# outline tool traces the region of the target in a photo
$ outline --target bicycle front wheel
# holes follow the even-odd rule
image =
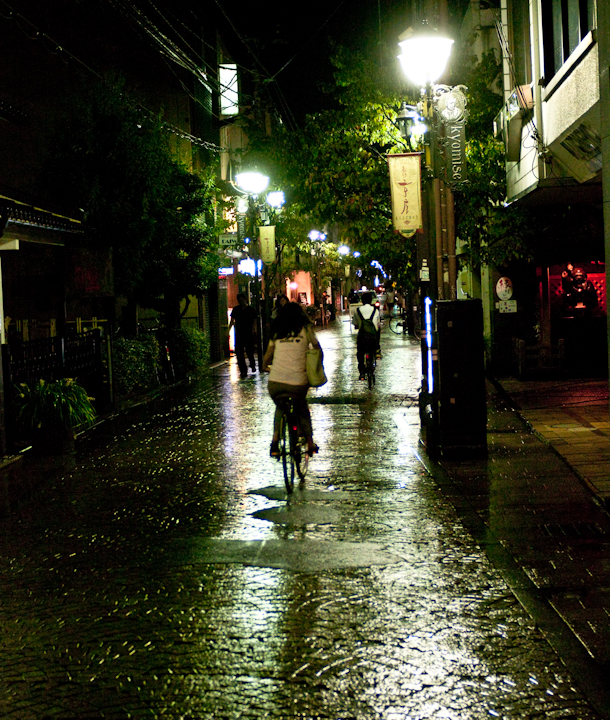
[[[279,442],[286,490],[289,495],[293,492],[294,488],[295,467],[290,445],[290,437],[291,435],[285,415],[281,420],[280,429],[280,437]]]
[[[396,334],[403,334],[404,330],[405,322],[404,318],[400,317],[391,317],[389,324],[390,329]]]

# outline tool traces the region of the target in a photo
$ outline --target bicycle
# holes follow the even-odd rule
[[[405,334],[407,331],[407,325],[406,318],[402,315],[398,315],[400,316],[395,316],[390,319],[389,324],[390,330],[396,334]]]
[[[396,334],[408,334],[408,325],[405,312],[403,310],[400,315],[391,318],[389,324],[390,330]],[[414,330],[413,328],[414,336],[419,340],[421,340],[424,334],[419,324],[419,313],[416,313],[414,319]]]
[[[364,357],[366,378],[367,378],[369,390],[372,389],[375,384],[376,380],[375,372],[376,364],[376,357],[374,352],[366,352]]]
[[[282,414],[280,422],[279,443],[280,458],[282,463],[285,484],[288,495],[293,494],[295,478],[297,475],[303,482],[307,472],[309,458],[305,438],[299,437],[299,423],[294,407],[294,398],[290,395],[281,395],[276,399],[277,405]]]

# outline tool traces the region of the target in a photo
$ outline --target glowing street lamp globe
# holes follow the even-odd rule
[[[421,29],[414,31],[410,28],[400,36],[399,45],[403,53],[398,56],[404,73],[415,86],[422,88],[434,83],[441,77],[445,69],[454,42],[451,38],[444,37],[436,30],[424,25]]]
[[[273,191],[268,194],[266,199],[268,204],[277,209],[281,208],[285,202],[285,197],[283,191]]]
[[[309,239],[313,241],[322,241],[326,240],[326,234],[322,232],[315,230],[311,230],[308,235]]]
[[[267,189],[269,182],[269,177],[257,172],[244,172],[236,175],[235,178],[238,186],[245,192],[252,195],[257,195],[263,192]]]

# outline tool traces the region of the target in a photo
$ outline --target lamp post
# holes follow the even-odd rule
[[[237,186],[248,196],[247,228],[251,239],[254,264],[254,303],[257,315],[257,333],[258,367],[262,369],[263,351],[263,340],[260,295],[260,287],[259,266],[260,254],[256,229],[256,221],[258,214],[257,197],[267,189],[270,178],[258,172],[244,172],[236,175]]]
[[[460,434],[459,424],[468,424],[471,410],[468,399],[463,406],[460,400],[468,383],[460,363],[460,357],[468,357],[471,348],[461,348],[452,329],[475,326],[466,316],[472,310],[465,305],[455,308],[457,275],[453,197],[453,188],[461,186],[466,180],[465,147],[466,99],[464,86],[451,87],[435,84],[444,72],[453,42],[425,24],[417,31],[410,29],[400,36],[400,62],[407,78],[420,89],[421,99],[416,109],[403,103],[396,122],[406,140],[421,117],[426,127],[422,160],[422,207],[423,233],[418,235],[417,262],[420,285],[420,315],[424,332],[422,339],[422,388],[420,394],[420,418],[426,433],[426,444],[431,455],[442,454],[444,449],[486,444],[485,425],[474,441]],[[483,412],[486,420],[484,384],[482,323],[479,337],[472,344],[478,359],[470,365],[478,368],[479,347],[481,357],[480,378],[472,376],[478,409],[483,387]],[[473,306],[474,315],[479,311]]]
[[[265,313],[263,328],[263,346],[266,347],[269,339],[270,323],[273,311],[272,283],[269,278],[269,263],[276,263],[274,278],[281,283],[281,290],[283,294],[286,290],[285,279],[283,274],[282,261],[282,249],[280,244],[276,244],[275,225],[269,229],[262,251],[263,272],[265,287],[265,300],[263,304]],[[268,219],[273,223],[285,204],[284,191],[276,190],[268,193],[266,197],[266,205],[272,209]],[[263,240],[261,236],[261,243],[263,246]]]
[[[410,29],[401,35],[399,45],[402,51],[399,57],[404,73],[413,84],[420,88],[421,100],[417,109],[404,103],[397,117],[397,123],[404,138],[409,138],[420,115],[425,125],[423,167],[424,185],[423,189],[424,209],[424,242],[418,245],[418,259],[420,278],[423,283],[431,282],[426,294],[433,299],[455,299],[457,271],[455,260],[455,241],[452,186],[465,181],[464,142],[464,127],[467,116],[464,86],[451,87],[435,84],[444,72],[454,41],[442,35],[424,23],[417,32]],[[453,167],[461,172],[454,178]]]
[[[326,318],[325,314],[326,310],[325,304],[323,299],[325,295],[322,291],[322,259],[325,254],[325,243],[328,236],[323,232],[313,229],[307,234],[310,241],[310,254],[313,259],[313,271],[312,276],[315,280],[312,286],[312,292],[311,305],[316,307],[316,314],[319,309],[320,315],[320,322],[323,327],[326,323]]]

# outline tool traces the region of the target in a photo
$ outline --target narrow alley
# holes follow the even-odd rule
[[[371,390],[356,378],[355,337],[346,321],[319,332],[330,383],[309,393],[314,431],[321,452],[311,462],[307,481],[287,504],[280,465],[268,456],[273,409],[266,378],[257,374],[241,381],[235,360],[214,369],[204,381],[106,422],[81,444],[71,465],[30,469],[47,477],[30,502],[0,522],[0,686],[0,717],[18,720],[118,718],[331,720],[372,720],[564,718],[591,720],[601,718],[426,468],[420,457],[417,397],[421,356],[417,342],[384,330],[376,388]]]

